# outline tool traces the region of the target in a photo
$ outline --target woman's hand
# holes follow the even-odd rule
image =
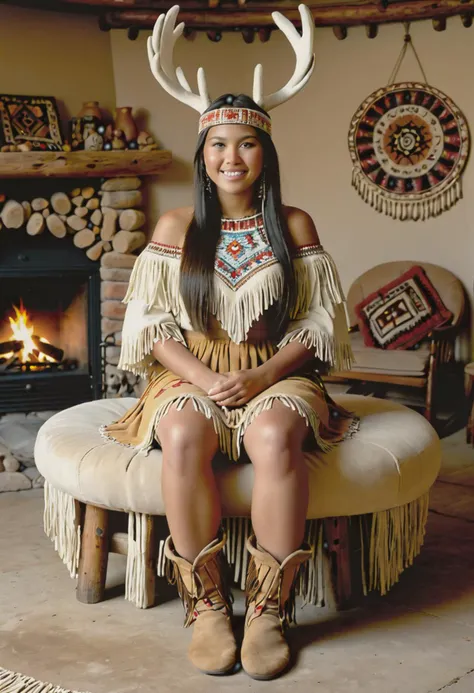
[[[219,374],[219,381],[208,390],[209,397],[219,406],[242,406],[258,394],[268,387],[268,383],[262,372],[258,368],[234,371],[223,374]]]

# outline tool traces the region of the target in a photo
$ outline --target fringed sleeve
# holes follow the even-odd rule
[[[309,245],[299,248],[294,260],[294,266],[297,289],[297,300],[286,333],[278,345],[279,349],[293,341],[300,341],[309,349],[315,349],[315,357],[339,370],[349,369],[353,359],[349,336],[344,295],[336,266],[329,254],[321,246]]]
[[[128,371],[140,376],[146,376],[149,368],[155,361],[152,351],[155,343],[172,338],[186,346],[185,340],[175,318],[180,312],[179,287],[179,249],[151,242],[138,258],[132,272],[128,289],[123,302],[127,304],[122,333],[122,346],[118,368]]]

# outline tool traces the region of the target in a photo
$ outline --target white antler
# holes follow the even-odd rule
[[[279,12],[271,13],[275,23],[286,36],[291,44],[296,56],[296,65],[293,75],[286,85],[278,91],[268,96],[263,95],[263,70],[260,64],[255,67],[254,75],[253,100],[267,112],[288,100],[298,93],[307,83],[314,68],[313,42],[314,38],[314,21],[311,13],[306,5],[300,4],[298,8],[301,16],[302,32],[301,36],[291,22]]]
[[[184,29],[184,22],[175,27],[176,20],[180,9],[177,4],[168,10],[166,14],[161,14],[155,24],[152,36],[148,38],[147,45],[149,62],[152,73],[161,86],[173,97],[195,109],[201,114],[207,109],[211,102],[208,91],[204,70],[200,67],[197,73],[198,88],[199,94],[193,93],[180,67],[174,69],[173,58],[173,51],[176,42],[182,34]]]

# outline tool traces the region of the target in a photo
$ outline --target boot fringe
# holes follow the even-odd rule
[[[412,565],[423,544],[428,513],[429,493],[425,493],[417,499],[399,507],[373,513],[351,517],[351,523],[358,526],[361,544],[361,560],[360,567],[364,594],[377,589],[383,596],[397,582],[404,569]],[[79,564],[81,531],[79,503],[68,494],[56,489],[46,481],[44,490],[45,496],[44,525],[46,535],[53,541],[56,551],[67,567],[72,577],[77,577]],[[301,596],[303,604],[324,605],[326,591],[329,587],[324,566],[325,559],[323,523],[320,519],[308,521],[305,540],[313,548],[313,558],[302,567],[295,590]],[[145,608],[145,587],[144,582],[145,558],[143,542],[145,538],[143,522],[146,515],[138,513],[129,513],[129,553],[127,557],[126,592],[127,598],[140,608]],[[245,587],[249,555],[245,545],[252,532],[250,518],[225,518],[223,522],[227,535],[227,541],[224,550],[231,572],[231,580],[243,590]],[[164,576],[169,569],[164,552],[164,541],[160,541],[157,565],[157,576]]]
[[[60,686],[55,686],[50,683],[46,683],[24,675],[19,673],[0,668],[0,693],[79,693],[69,689],[65,689]]]

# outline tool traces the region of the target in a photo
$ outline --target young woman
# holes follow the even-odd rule
[[[289,664],[289,650],[282,631],[291,618],[297,570],[312,554],[304,540],[309,485],[303,451],[329,448],[355,429],[355,419],[329,399],[318,371],[329,365],[347,366],[350,360],[343,296],[335,265],[321,246],[314,224],[308,213],[281,203],[279,168],[268,113],[247,95],[225,95],[210,104],[201,116],[195,163],[195,206],[169,211],[159,219],[152,240],[135,264],[129,286],[120,367],[148,377],[148,387],[134,408],[120,421],[107,428],[107,434],[119,442],[145,449],[158,444],[163,452],[162,491],[170,533],[165,550],[186,609],[186,626],[194,622],[189,658],[199,669],[212,675],[230,672],[236,664],[237,650],[231,623],[231,598],[225,581],[222,549],[226,540],[220,530],[221,505],[211,462],[219,451],[235,462],[253,463],[255,475],[251,515],[253,533],[246,545],[251,556],[247,579],[247,608],[241,658],[243,669],[253,678],[270,679],[282,672]]]

